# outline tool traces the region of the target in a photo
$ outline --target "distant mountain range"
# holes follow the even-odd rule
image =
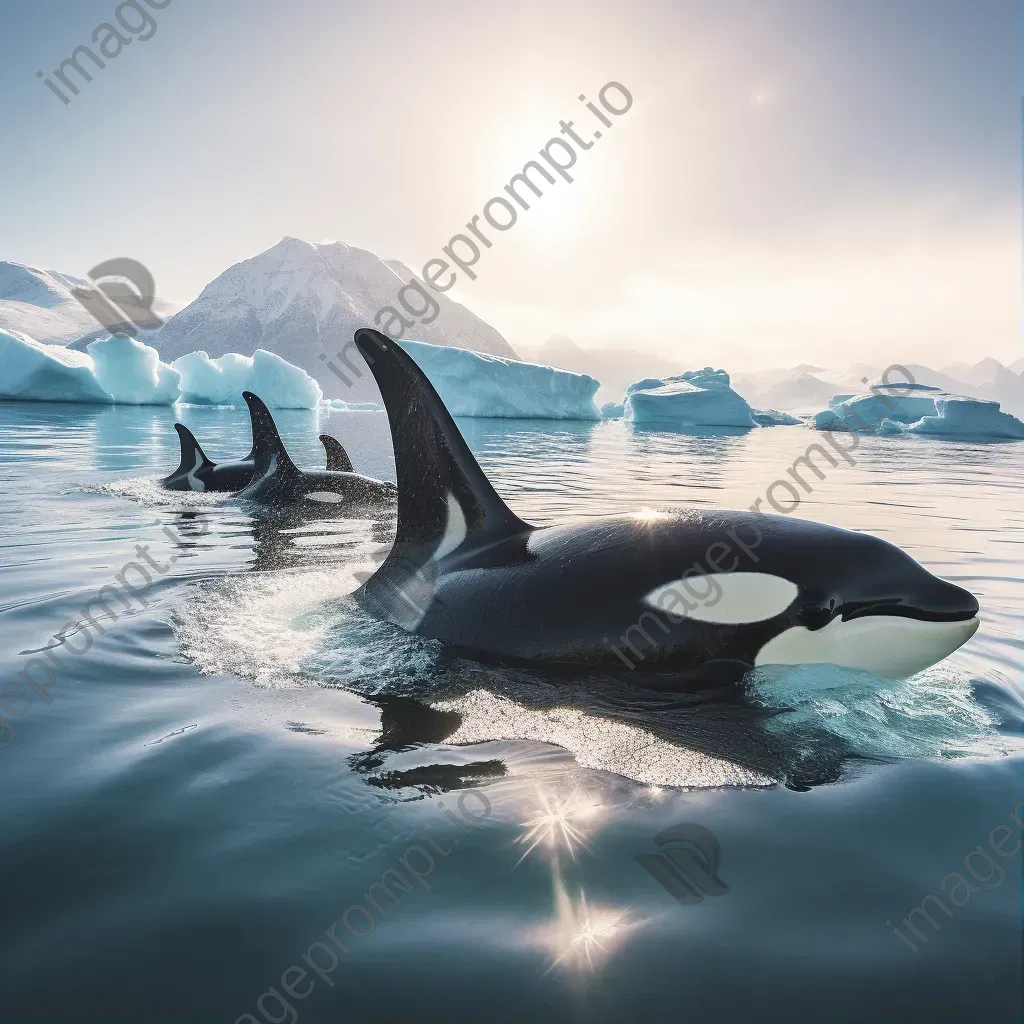
[[[288,236],[268,250],[227,269],[204,289],[198,298],[179,311],[161,298],[154,301],[153,310],[166,321],[160,329],[140,335],[168,362],[191,351],[204,350],[214,357],[231,351],[247,355],[264,347],[303,368],[318,380],[326,396],[358,401],[374,398],[376,391],[367,374],[347,385],[327,368],[326,358],[338,365],[337,353],[348,346],[357,327],[374,324],[377,312],[390,305],[411,323],[402,337],[432,344],[473,350],[511,359],[520,358],[502,335],[465,307],[428,288],[429,301],[413,292],[404,296],[417,315],[402,307],[398,295],[414,276],[405,265],[340,242],[316,244]],[[0,329],[17,331],[43,342],[80,348],[107,333],[70,293],[72,288],[89,283],[80,278],[16,263],[0,263]],[[881,367],[861,363],[830,368],[805,363],[795,367],[731,373],[732,387],[756,408],[798,412],[821,411],[835,394],[856,392],[879,380]],[[628,385],[646,377],[660,378],[699,368],[691,363],[630,349],[585,349],[561,334],[521,353],[526,360],[590,375],[602,382],[599,401],[619,401]],[[972,397],[997,400],[1005,411],[1024,418],[1024,357],[1007,367],[992,357],[935,370],[920,364],[906,364],[916,381]]]
[[[18,331],[44,343],[67,345],[77,342],[85,343],[110,333],[71,295],[74,287],[91,287],[89,280],[17,263],[0,261],[0,329]],[[158,298],[153,301],[153,311],[164,320],[173,315],[178,309],[164,300]],[[152,335],[154,330],[143,334]]]
[[[863,364],[811,372],[800,366],[780,377],[773,370],[762,374],[738,374],[733,379],[733,387],[756,408],[773,408],[793,412],[819,411],[827,406],[828,399],[838,394],[859,392],[880,381],[884,368]],[[951,393],[999,402],[1002,410],[1020,417],[1024,416],[1024,376],[990,357],[971,365],[959,364],[938,370],[925,365],[909,362],[901,364],[909,373],[911,381],[940,388]],[[888,376],[889,383],[904,379],[898,370]]]

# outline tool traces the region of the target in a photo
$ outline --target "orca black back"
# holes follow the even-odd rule
[[[313,501],[347,508],[374,506],[393,500],[395,489],[393,485],[352,472],[329,469],[318,472],[306,472],[297,467],[287,452],[270,412],[265,403],[253,393],[247,391],[242,393],[249,409],[253,430],[255,474],[251,484],[240,493],[241,498],[272,504],[288,504],[309,499]],[[322,435],[322,442],[330,441],[351,466],[343,447],[327,435]],[[329,458],[332,450],[328,447]]]

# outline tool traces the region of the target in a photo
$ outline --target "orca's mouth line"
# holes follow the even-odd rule
[[[901,604],[898,598],[869,602],[845,604],[838,607],[833,618],[840,617],[845,621],[870,616],[890,616],[932,622],[954,622],[967,621],[977,616],[978,609],[954,609],[947,611],[934,611]]]

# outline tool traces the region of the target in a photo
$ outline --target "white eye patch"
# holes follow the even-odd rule
[[[674,622],[686,618],[716,624],[742,624],[762,621],[772,618],[788,608],[798,593],[798,586],[787,579],[766,573],[732,572],[725,573],[685,576],[657,587],[642,598],[644,603],[669,615]]]
[[[338,503],[343,501],[343,496],[335,492],[311,492],[306,495],[307,499],[329,503]]]

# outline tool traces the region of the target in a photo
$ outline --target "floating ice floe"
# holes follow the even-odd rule
[[[773,409],[766,410],[752,410],[753,419],[761,426],[794,425],[802,425],[803,421],[799,418],[789,413]]]
[[[287,409],[312,409],[318,406],[322,398],[320,385],[302,369],[273,353],[257,348],[252,357],[231,353],[211,359],[205,351],[192,352],[176,359],[172,365],[181,375],[181,401],[194,404],[243,405],[242,392],[249,391],[259,395],[269,407]]]
[[[383,411],[383,407],[377,403],[369,402],[350,402],[340,399],[324,399],[322,403],[324,406],[333,409],[345,411]]]
[[[404,340],[401,344],[424,372],[452,415],[474,417],[600,420],[602,415],[593,399],[601,383],[592,377],[546,366],[516,361],[477,352]]]
[[[155,349],[128,336],[117,335],[89,343],[85,355],[92,358],[93,375],[112,403],[139,405],[172,405],[179,397],[180,372],[161,362]]]
[[[1024,439],[1024,422],[1009,414],[1001,411],[998,402],[966,397],[921,384],[902,383],[889,386],[878,386],[861,394],[836,396],[830,403],[830,408],[815,415],[811,424],[818,430],[835,430],[884,435],[921,434],[953,438],[984,437],[1010,439]]]
[[[728,372],[707,368],[664,378],[649,378],[630,385],[625,392],[624,417],[638,424],[664,424],[676,426],[694,426],[751,428],[757,425],[750,405],[731,388]]]
[[[88,354],[38,342],[17,331],[0,331],[0,364],[4,368],[0,380],[0,397],[44,401],[93,402],[109,402],[110,398],[99,384],[93,372],[93,360]]]
[[[90,342],[84,351],[39,342],[16,331],[0,331],[0,399],[107,404],[170,405],[180,400],[194,403],[242,405],[241,390],[253,390],[273,408],[316,408],[322,396],[319,386],[308,374],[272,353],[257,349],[252,358],[230,353],[212,361],[205,352],[190,353],[170,366],[160,361],[157,349],[122,334]]]
[[[179,374],[160,362],[156,350],[123,335],[91,342],[84,352],[38,342],[26,335],[12,331],[0,331],[0,365],[4,366],[0,380],[0,398],[43,401],[171,405],[178,396]]]

